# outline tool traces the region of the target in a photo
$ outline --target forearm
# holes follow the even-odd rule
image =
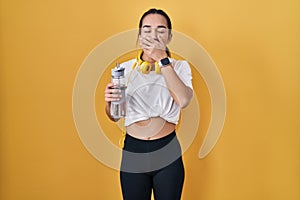
[[[189,103],[191,100],[193,95],[193,91],[190,87],[186,86],[178,76],[171,65],[164,67],[161,70],[162,75],[163,75],[171,95],[177,104],[182,108],[186,107]]]

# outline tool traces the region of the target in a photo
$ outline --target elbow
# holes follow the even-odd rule
[[[193,96],[193,92],[192,92],[188,95],[186,96],[188,97],[181,98],[178,103],[178,104],[181,109],[186,108],[189,104]]]
[[[186,108],[189,104],[191,99],[187,98],[183,98],[185,99],[181,99],[178,103],[178,104],[181,109]]]
[[[193,96],[193,90],[190,88],[189,87],[187,91],[186,89],[186,93],[180,97],[179,96],[175,96],[174,99],[175,101],[181,109],[182,109],[188,106]]]

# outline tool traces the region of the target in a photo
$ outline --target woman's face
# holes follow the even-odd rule
[[[150,14],[146,16],[145,16],[142,22],[142,26],[141,28],[139,37],[145,38],[150,37],[153,39],[158,41],[158,38],[166,45],[170,42],[171,38],[170,30],[168,29],[167,22],[164,16],[163,16],[159,14]]]

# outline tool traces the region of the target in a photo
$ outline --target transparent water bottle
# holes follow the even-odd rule
[[[120,90],[122,96],[119,101],[115,101],[111,102],[110,113],[112,117],[116,119],[120,118],[125,117],[126,113],[126,108],[125,89],[126,89],[124,73],[125,68],[120,66],[118,63],[117,63],[115,68],[112,69],[111,74],[111,82],[115,84],[115,85],[111,88]]]

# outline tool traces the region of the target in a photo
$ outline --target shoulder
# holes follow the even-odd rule
[[[136,60],[137,59],[132,59],[121,63],[120,66],[125,68],[125,74],[131,71],[134,64],[135,64]]]
[[[183,60],[178,60],[171,58],[171,60],[173,67],[176,72],[183,71],[190,71],[190,66],[188,62],[189,61]]]
[[[127,61],[121,63],[120,66],[124,67],[126,69],[127,68],[131,68],[132,66],[136,61],[136,59],[131,59]]]

